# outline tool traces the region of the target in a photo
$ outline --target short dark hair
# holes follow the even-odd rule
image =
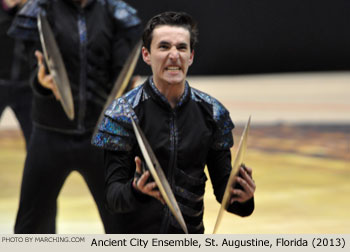
[[[150,47],[152,40],[153,30],[158,26],[165,25],[182,27],[188,30],[190,34],[190,47],[191,51],[194,49],[195,45],[198,41],[198,33],[197,22],[188,14],[184,12],[172,12],[164,12],[155,16],[148,21],[144,30],[142,38],[143,40],[143,46],[150,51]]]

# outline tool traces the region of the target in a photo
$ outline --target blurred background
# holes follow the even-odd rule
[[[216,97],[227,107],[236,126],[234,133],[235,142],[238,143],[244,125],[251,114],[252,121],[245,164],[253,168],[253,175],[257,185],[255,211],[248,219],[225,214],[218,233],[350,233],[350,203],[348,199],[350,191],[350,34],[348,30],[350,2],[339,0],[280,1],[274,0],[258,0],[178,1],[174,2],[157,0],[144,1],[129,0],[145,21],[155,14],[167,10],[186,11],[198,20],[200,33],[198,46],[195,52],[195,60],[189,71],[189,82],[193,86]],[[25,153],[24,141],[11,110],[6,110],[0,120],[0,233],[12,233],[18,204],[21,179]],[[58,233],[104,233],[96,208],[85,184],[78,173],[71,173],[60,195],[57,228]],[[205,201],[205,221],[206,233],[212,233],[219,207],[208,180]],[[135,73],[145,76],[151,72],[140,59]],[[237,145],[231,150],[234,157]]]
[[[152,0],[147,1],[129,0],[128,2],[137,9],[144,21],[161,12],[171,10],[188,12],[198,21],[199,31],[199,44],[195,51],[195,64],[191,65],[190,73],[197,75],[226,75],[304,71],[349,70],[350,45],[350,35],[348,30],[350,2],[346,0],[310,0],[306,1],[300,0],[221,0],[211,1],[207,0],[197,1],[180,0],[176,1]],[[139,63],[139,71],[144,75],[150,73],[148,68],[144,63]]]

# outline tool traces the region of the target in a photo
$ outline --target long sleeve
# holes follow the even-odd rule
[[[224,150],[210,150],[208,157],[207,164],[210,177],[213,185],[214,193],[216,197],[217,201],[221,203],[225,190],[228,179],[230,175],[231,167],[231,154],[229,149]],[[227,210],[232,213],[236,214],[240,216],[249,216],[253,212],[254,208],[254,197],[246,202],[243,203],[235,202],[229,205]]]
[[[119,213],[123,213],[130,212],[135,210],[139,207],[141,202],[146,202],[149,198],[149,196],[141,194],[134,189],[132,185],[132,181],[134,177],[135,167],[134,157],[133,152],[117,151],[105,151],[105,165],[106,173],[105,171],[106,185],[106,199],[107,205],[110,211]]]
[[[230,149],[233,145],[233,139],[232,130],[234,126],[229,115],[229,112],[218,102],[214,108],[214,118],[216,125],[216,129],[214,135],[214,139],[212,147],[209,151],[207,159],[207,165],[217,201],[221,203],[230,174],[232,168],[231,165],[231,154]],[[254,198],[253,198],[243,203],[235,202],[229,205],[227,210],[232,213],[236,214],[240,216],[248,216],[253,212],[254,208]],[[216,114],[215,111],[219,111]]]
[[[132,186],[132,181],[134,177],[135,169],[135,163],[134,159],[137,153],[136,152],[137,146],[131,123],[131,119],[129,117],[133,115],[134,120],[138,120],[129,103],[124,99],[120,98],[114,101],[105,112],[105,116],[100,125],[98,132],[92,140],[92,144],[105,149],[105,171],[106,193],[106,199],[108,207],[112,212],[124,213],[136,210],[140,203],[142,203],[150,197],[139,193]]]

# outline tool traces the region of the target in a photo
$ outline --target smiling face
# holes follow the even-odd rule
[[[188,69],[193,61],[194,53],[190,48],[190,34],[188,30],[182,27],[178,26],[161,25],[154,29],[152,35],[152,40],[149,51],[143,46],[142,51],[143,60],[152,67],[153,79],[156,85],[156,86],[175,85],[184,85]]]

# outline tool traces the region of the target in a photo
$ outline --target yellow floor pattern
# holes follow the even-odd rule
[[[256,209],[252,216],[246,218],[242,218],[226,213],[219,229],[219,233],[335,233],[350,233],[350,164],[349,159],[332,159],[312,157],[298,154],[265,152],[260,150],[251,149],[247,154],[246,163],[254,168],[254,178],[257,184],[256,199]],[[59,198],[59,208],[57,222],[57,233],[104,233],[98,216],[96,208],[84,182],[78,173],[72,173],[66,182]],[[23,140],[19,137],[4,137],[0,141],[0,233],[12,233],[18,203],[21,175],[25,154]],[[212,232],[219,206],[212,193],[210,180],[207,184],[207,190],[205,200],[205,221],[206,233]]]

